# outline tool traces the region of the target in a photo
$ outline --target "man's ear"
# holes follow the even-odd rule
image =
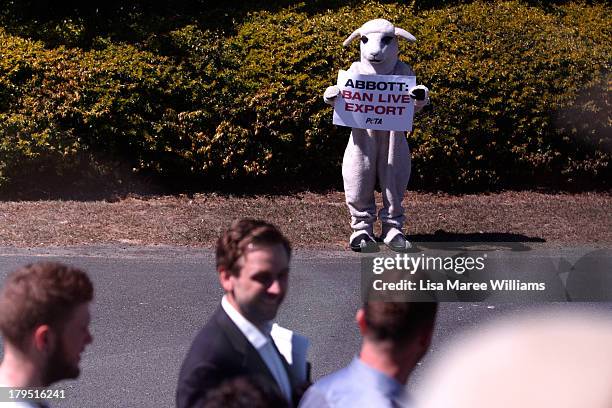
[[[364,337],[367,331],[367,328],[365,316],[365,312],[363,308],[360,308],[357,312],[355,318],[361,334]]]
[[[36,327],[33,334],[33,345],[36,350],[42,353],[49,353],[54,346],[55,338],[55,334],[49,325],[41,325]]]
[[[222,266],[217,269],[219,276],[219,280],[221,285],[225,292],[231,292],[233,289],[234,282],[233,277],[229,270]]]

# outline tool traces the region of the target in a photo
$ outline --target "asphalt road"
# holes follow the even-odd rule
[[[94,282],[96,294],[92,310],[92,332],[94,341],[82,356],[82,372],[79,380],[60,383],[58,387],[66,389],[66,400],[53,402],[53,407],[172,407],[177,376],[182,359],[193,337],[217,306],[222,295],[213,266],[215,257],[211,251],[162,247],[137,248],[105,247],[26,249],[0,248],[0,281],[10,271],[23,264],[44,259],[60,261],[78,266],[88,271]],[[313,380],[347,364],[358,349],[360,340],[354,321],[354,316],[360,302],[359,256],[349,252],[329,252],[297,251],[293,256],[289,293],[278,317],[279,324],[308,336],[311,340],[309,358],[313,366]],[[510,313],[522,313],[542,305],[532,302],[490,302],[467,303],[442,303],[431,353],[435,354],[462,329]],[[409,387],[418,386],[422,366],[427,366],[428,356],[410,379]],[[612,312],[612,303],[587,305]],[[562,309],[584,307],[579,304],[557,304]]]

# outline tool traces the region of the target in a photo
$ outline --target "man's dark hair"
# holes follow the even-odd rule
[[[79,269],[53,262],[42,262],[27,265],[15,271],[8,276],[0,294],[0,330],[6,341],[20,349],[24,348],[25,338],[37,327],[46,324],[60,331],[63,327],[63,322],[68,320],[76,307],[93,299],[93,286],[86,273]]]
[[[375,301],[366,301],[363,307],[365,315],[365,321],[368,328],[368,332],[372,339],[376,341],[390,341],[396,344],[406,342],[423,330],[432,330],[439,305],[435,302],[397,302]]]
[[[288,408],[289,404],[276,390],[269,382],[259,377],[246,377],[242,376],[224,382],[218,387],[208,393],[200,408]]]
[[[289,258],[291,255],[291,246],[289,242],[275,226],[264,221],[249,219],[245,219],[234,222],[228,230],[224,232],[217,242],[216,253],[216,265],[218,270],[221,266],[233,275],[238,276],[240,269],[238,262],[241,258],[248,250],[250,246],[272,246],[280,243],[285,249]]]

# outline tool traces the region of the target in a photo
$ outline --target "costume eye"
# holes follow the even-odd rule
[[[368,42],[368,38],[366,36],[362,36],[361,39],[362,43],[364,43],[364,44]]]
[[[390,36],[384,36],[381,41],[384,45],[388,45],[392,41],[394,37]]]

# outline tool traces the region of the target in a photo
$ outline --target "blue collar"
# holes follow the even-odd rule
[[[405,386],[393,378],[378,370],[371,367],[364,363],[356,356],[348,367],[351,373],[365,383],[371,384],[383,394],[390,399],[399,398],[405,393]]]

